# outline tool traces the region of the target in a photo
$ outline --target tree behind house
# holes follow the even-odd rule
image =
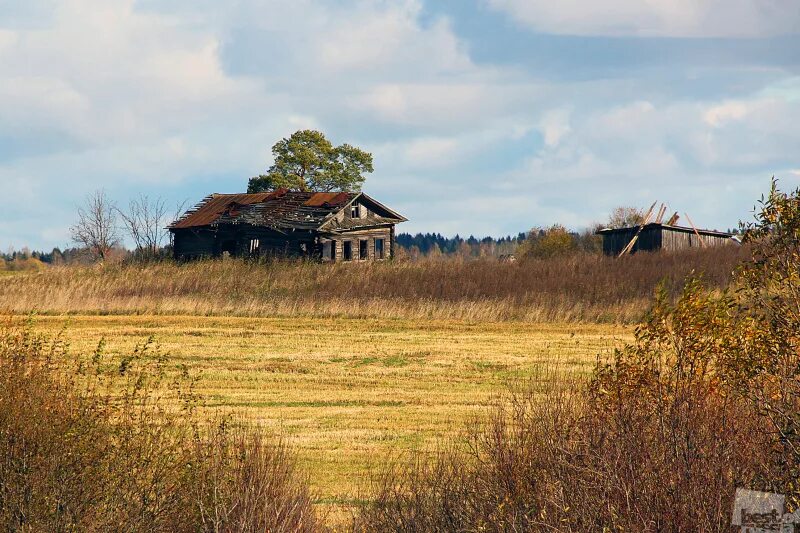
[[[644,213],[640,208],[621,206],[613,209],[610,215],[607,223],[605,227],[610,228],[623,228],[641,225],[644,221]]]
[[[248,193],[268,192],[282,188],[301,191],[359,191],[365,179],[364,174],[373,172],[373,160],[371,154],[349,144],[345,144],[335,147],[321,132],[312,130],[301,130],[279,141],[271,148],[275,161],[266,174],[250,178],[248,185]]]

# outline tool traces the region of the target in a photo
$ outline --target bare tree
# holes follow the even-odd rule
[[[140,195],[139,197],[130,201],[127,211],[117,210],[122,220],[125,232],[133,240],[137,253],[146,258],[152,258],[157,256],[166,239],[165,227],[168,221],[168,212],[165,201],[161,198],[152,199],[145,195]]]
[[[174,213],[172,219],[172,223],[176,222],[185,214],[187,203],[188,205],[189,200],[187,199],[182,200],[184,201],[178,202],[177,201]]]
[[[116,219],[116,209],[113,203],[107,196],[105,191],[101,189],[87,196],[84,207],[78,207],[78,220],[70,229],[71,236],[74,241],[87,249],[96,260],[104,261],[113,247],[118,243],[119,237]]]
[[[637,226],[644,222],[644,212],[640,209],[633,207],[623,207],[616,207],[610,214],[606,227],[613,228],[620,228]]]

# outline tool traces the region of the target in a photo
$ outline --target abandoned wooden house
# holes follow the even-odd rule
[[[635,239],[635,241],[628,251],[633,254],[639,251],[657,251],[661,250],[674,251],[690,248],[718,246],[735,243],[733,234],[711,230],[698,229],[653,222],[646,225],[620,228],[608,228],[597,231],[603,240],[603,252],[608,255],[619,255]]]
[[[394,253],[394,225],[407,219],[363,193],[335,192],[304,192],[279,190],[271,192],[252,194],[212,194],[168,227],[172,235],[175,259],[182,260],[227,255],[245,257],[275,256],[312,258],[326,261],[379,260],[391,258]]]

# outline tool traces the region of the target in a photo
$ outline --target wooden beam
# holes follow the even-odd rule
[[[684,213],[689,223],[698,239],[699,242],[702,248],[705,248],[705,244],[703,240],[695,226],[689,216],[686,212]]]
[[[679,218],[679,215],[677,211],[670,217],[670,218],[666,223],[666,225],[671,226],[676,224]]]
[[[666,211],[667,207],[666,205],[662,203],[660,208],[656,219],[656,223],[661,224]]]
[[[634,236],[628,244],[620,253],[617,257],[621,257],[630,251],[635,244],[641,232],[644,228],[649,222],[653,214],[654,209],[657,203],[657,201],[652,204],[650,208],[647,212],[644,220]]]

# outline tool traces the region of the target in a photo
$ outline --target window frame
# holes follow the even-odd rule
[[[365,260],[369,259],[369,238],[364,239],[359,239],[359,244],[358,248],[359,252],[359,260]],[[362,248],[365,253],[362,255]]]
[[[356,202],[356,203],[351,204],[350,217],[351,218],[355,218],[360,219],[361,217],[361,208],[360,204]]]
[[[374,239],[373,245],[374,249],[374,256],[376,260],[381,260],[385,259],[385,244],[386,238],[379,237]],[[381,243],[379,248],[378,243]],[[380,248],[380,253],[378,252]]]
[[[342,241],[343,247],[343,261],[353,261],[353,256],[352,241],[348,240],[344,240],[346,241]]]

